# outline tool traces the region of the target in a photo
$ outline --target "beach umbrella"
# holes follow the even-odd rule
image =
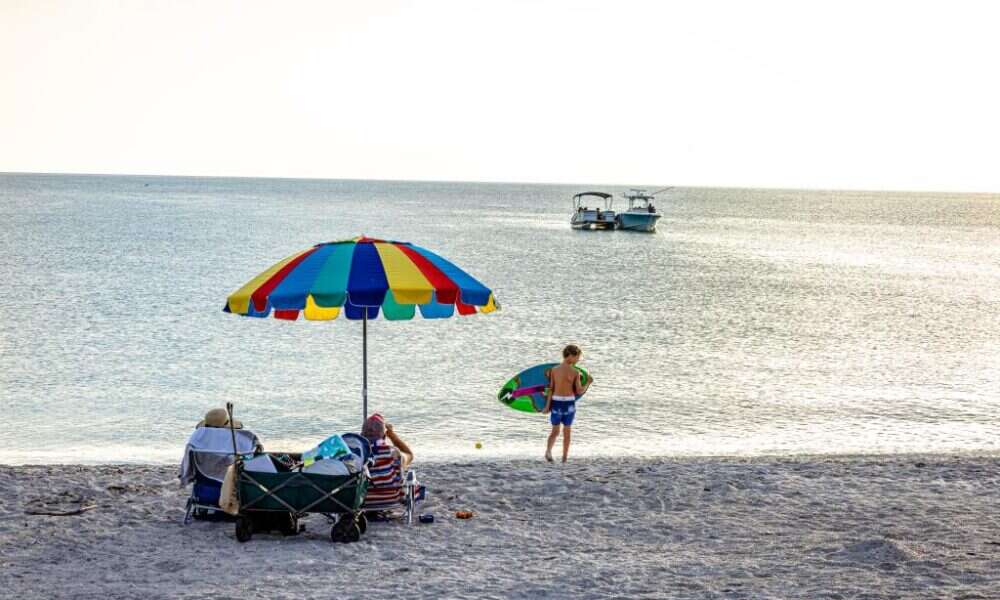
[[[492,312],[500,308],[491,290],[451,262],[424,248],[405,242],[380,240],[361,236],[350,240],[321,243],[285,258],[260,274],[229,296],[223,311],[250,317],[262,318],[273,314],[274,318],[295,321],[301,316],[310,321],[334,320],[342,313],[350,320],[360,320],[362,324],[363,381],[362,392],[363,420],[368,417],[367,321],[381,316],[390,321],[412,319],[418,311],[426,319],[448,318],[454,314],[465,315]]]

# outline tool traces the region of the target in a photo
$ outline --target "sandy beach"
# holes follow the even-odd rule
[[[232,523],[181,523],[186,491],[178,487],[173,466],[0,466],[0,590],[9,598],[355,598],[398,591],[412,597],[510,598],[997,598],[1000,587],[1000,457],[899,456],[895,457],[581,460],[562,466],[533,461],[423,464],[418,471],[432,493],[421,509],[437,516],[434,524],[373,523],[359,544],[331,544],[323,518],[310,515],[300,536],[257,535],[247,544],[236,542]],[[77,516],[29,516],[32,509],[70,510],[94,505]],[[455,510],[473,510],[472,520],[455,520]]]

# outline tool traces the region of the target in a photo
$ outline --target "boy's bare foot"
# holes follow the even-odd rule
[[[554,462],[551,452],[547,451],[545,454],[545,459],[549,462]]]

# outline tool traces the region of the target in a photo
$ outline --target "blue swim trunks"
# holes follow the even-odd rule
[[[575,408],[576,400],[557,400],[553,398],[551,404],[550,421],[551,425],[557,425],[572,426],[576,412]]]

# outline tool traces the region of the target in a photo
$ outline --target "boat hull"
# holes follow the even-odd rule
[[[592,222],[588,223],[571,223],[572,229],[579,230],[615,230],[617,226],[613,223],[597,223]]]
[[[632,213],[626,212],[618,215],[618,228],[622,230],[646,232],[654,232],[656,229],[657,222],[662,216],[655,213]]]
[[[589,214],[577,213],[571,220],[571,226],[573,229],[592,230],[616,230],[617,222],[614,216],[604,214],[599,220],[593,213]]]

